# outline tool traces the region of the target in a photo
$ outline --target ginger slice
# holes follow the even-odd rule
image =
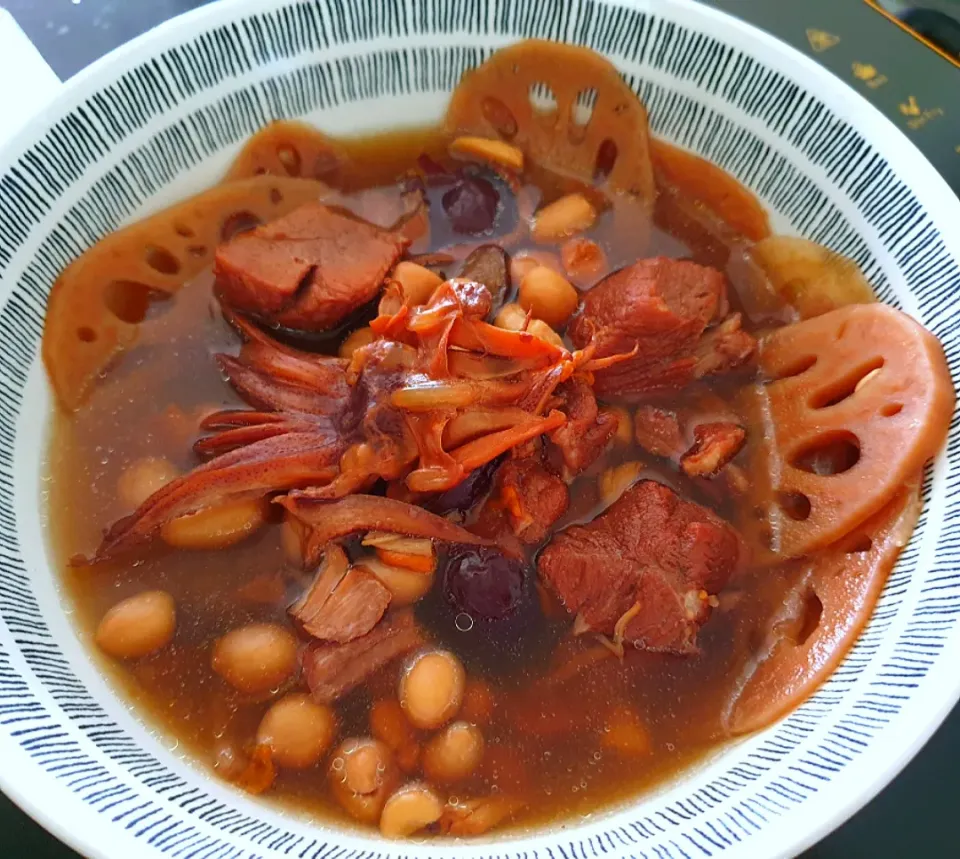
[[[764,271],[771,286],[781,299],[794,307],[802,319],[808,319],[847,305],[875,302],[873,291],[854,261],[814,242],[802,238],[786,236],[770,236],[756,243],[749,251],[750,257]]]
[[[910,537],[919,516],[922,473],[917,472],[881,511],[807,564],[785,595],[781,587],[766,595],[774,609],[768,623],[766,638],[753,659],[747,664],[726,705],[723,718],[726,729],[735,736],[764,728],[803,702],[833,672],[867,623],[889,574]],[[746,599],[757,599],[762,589],[750,592]]]
[[[762,473],[771,474],[769,486],[754,489],[763,497],[754,500],[766,510],[772,533],[772,549],[786,557],[796,557],[832,544],[875,514],[942,448],[956,400],[953,385],[940,342],[917,322],[890,306],[875,304],[853,305],[777,330],[762,342],[759,366],[769,380],[759,391],[765,406],[769,463]]]
[[[139,323],[145,318],[150,302],[170,297],[185,283],[211,265],[218,244],[232,233],[276,218],[324,194],[327,186],[315,181],[271,176],[261,176],[220,185],[105,237],[76,260],[58,278],[49,297],[41,353],[59,404],[68,411],[77,409],[95,380],[117,356],[137,342]]]
[[[244,179],[264,174],[312,179],[328,179],[346,160],[345,152],[339,144],[311,125],[294,121],[276,121],[263,128],[246,142],[228,171],[225,181]]]
[[[584,48],[539,40],[529,40],[498,50],[488,61],[465,75],[451,97],[444,124],[450,134],[467,134],[508,141],[539,166],[634,196],[650,211],[656,194],[650,158],[650,141],[646,109],[635,93],[627,85],[610,62],[594,52]]]

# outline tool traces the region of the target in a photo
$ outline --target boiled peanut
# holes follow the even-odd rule
[[[423,751],[423,773],[431,780],[441,784],[451,784],[469,777],[478,767],[482,759],[484,746],[483,735],[476,726],[465,721],[456,721],[446,727],[429,741]]]
[[[357,820],[368,823],[375,823],[379,819],[387,798],[399,782],[400,775],[391,751],[384,743],[366,737],[346,739],[332,754],[328,772],[328,779],[334,796],[342,807]]]
[[[289,630],[276,624],[255,623],[231,631],[216,642],[212,657],[212,668],[231,685],[240,691],[251,695],[260,694],[280,686],[291,676],[296,666],[297,656],[297,640]]]
[[[554,327],[562,327],[576,310],[579,303],[579,296],[575,288],[560,274],[544,266],[539,266],[526,273],[519,286],[518,301],[522,308],[531,312],[535,318],[539,319]]]
[[[596,221],[597,213],[592,204],[580,193],[571,193],[546,206],[537,213],[531,231],[532,238],[539,243],[553,243],[560,242],[590,228]]]
[[[393,605],[398,606],[409,605],[418,601],[430,590],[434,581],[434,574],[430,572],[420,572],[407,568],[385,563],[377,558],[367,558],[357,562],[357,566],[367,570],[375,576],[391,592]]]
[[[103,617],[94,636],[97,644],[106,654],[119,659],[136,659],[153,653],[168,645],[172,641],[176,627],[176,616],[175,603],[171,595],[163,591],[156,590],[143,592],[117,603]]]
[[[436,289],[443,282],[439,275],[427,268],[411,261],[405,260],[398,263],[394,269],[391,278],[401,286],[404,302],[410,306],[426,304]]]
[[[551,269],[561,274],[563,270],[559,259],[553,252],[544,250],[525,250],[510,258],[510,274],[512,283],[519,284],[527,273],[538,266],[543,266]]]
[[[422,782],[414,782],[403,786],[387,799],[380,818],[380,831],[385,837],[400,838],[410,836],[439,819],[443,812],[444,803],[432,788]]]
[[[316,702],[308,694],[294,693],[285,696],[273,704],[264,715],[257,732],[257,744],[267,746],[276,765],[287,768],[300,769],[315,765],[330,746],[336,734],[336,718],[331,708]]]
[[[565,348],[563,341],[559,334],[545,322],[539,319],[532,319],[528,325],[527,332],[534,336],[546,341],[559,348]]]
[[[459,659],[451,651],[433,650],[418,655],[403,674],[400,681],[399,692],[400,703],[407,717],[415,727],[432,730],[440,727],[454,717],[461,706],[465,683],[465,672]]]
[[[159,489],[179,476],[179,470],[168,460],[162,457],[145,457],[135,461],[125,469],[118,479],[117,488],[119,498],[128,507],[134,509],[138,507]]]
[[[214,550],[229,547],[247,538],[264,524],[266,517],[266,504],[263,499],[246,499],[204,508],[194,513],[182,516],[165,523],[160,530],[160,535],[167,544],[175,548],[190,550]]]
[[[527,312],[518,304],[514,303],[510,303],[503,306],[498,312],[494,322],[495,326],[508,330],[519,331],[523,329],[527,321]]]
[[[464,158],[476,158],[517,171],[522,171],[524,163],[524,156],[522,151],[515,146],[501,141],[472,136],[462,136],[455,139],[449,146],[450,156]]]

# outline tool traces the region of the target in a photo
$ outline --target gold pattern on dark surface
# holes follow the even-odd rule
[[[878,88],[888,82],[887,76],[879,72],[875,66],[858,62],[852,63],[852,70],[855,77],[863,82],[869,87],[873,89]]]
[[[898,105],[900,113],[904,116],[908,118],[907,124],[910,129],[915,130],[919,130],[932,120],[943,116],[945,112],[942,107],[926,108],[921,108],[917,101],[915,96],[910,95],[907,100],[902,102]]]
[[[823,30],[814,28],[806,28],[806,35],[812,50],[816,53],[821,53],[833,47],[840,42],[840,37]]]
[[[900,112],[905,116],[916,117],[921,115],[921,110],[914,95],[910,95],[906,102],[901,102],[899,106]]]

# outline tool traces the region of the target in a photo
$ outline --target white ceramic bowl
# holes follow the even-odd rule
[[[960,366],[960,202],[901,132],[844,84],[798,53],[737,20],[685,0],[239,0],[208,6],[166,24],[116,51],[71,81],[53,103],[0,153],[0,787],[51,831],[87,855],[98,857],[451,857],[767,857],[792,855],[830,831],[881,789],[917,751],[954,704],[960,691],[960,574],[957,569],[960,528],[960,434],[955,429],[926,482],[924,514],[862,637],[829,682],[788,718],[636,804],[547,830],[463,843],[396,843],[280,814],[209,777],[143,724],[100,674],[70,621],[70,605],[59,591],[44,537],[42,462],[50,400],[38,353],[46,296],[58,272],[98,237],[215,181],[245,138],[270,119],[303,116],[336,135],[437,120],[460,74],[502,45],[529,35],[584,43],[610,56],[648,104],[655,133],[694,150],[733,172],[768,204],[778,231],[806,235],[856,259],[881,296],[916,316],[943,341],[953,372]]]

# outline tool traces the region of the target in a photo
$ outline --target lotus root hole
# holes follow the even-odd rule
[[[283,199],[283,195],[279,189],[274,187],[270,189],[269,196],[270,202],[275,205],[280,203]]]
[[[589,88],[579,92],[572,106],[570,121],[568,128],[568,135],[571,143],[576,144],[582,143],[586,136],[587,128],[594,112],[598,94],[596,88]]]
[[[800,355],[791,363],[787,365],[769,379],[771,382],[794,377],[802,374],[813,368],[817,362],[817,355]]]
[[[241,233],[249,231],[258,226],[261,222],[260,218],[256,215],[248,211],[239,211],[227,217],[224,221],[221,228],[221,241],[228,241]]]
[[[194,236],[194,230],[188,225],[182,222],[176,222],[173,227],[176,234],[185,238],[190,238]]]
[[[800,615],[798,619],[799,623],[790,637],[797,646],[803,646],[816,631],[819,626],[823,612],[823,604],[817,594],[811,590],[805,595]]]
[[[606,138],[601,143],[598,149],[595,163],[594,176],[594,182],[598,184],[604,183],[614,169],[618,155],[618,148],[615,142],[611,138]]]
[[[517,135],[517,118],[513,115],[513,111],[497,98],[488,95],[480,104],[480,108],[483,112],[484,119],[492,125],[494,130],[505,140],[513,140]]]
[[[591,87],[580,91],[575,99],[572,111],[572,121],[578,125],[585,126],[589,123],[594,111],[598,97],[598,93],[596,89]]]
[[[556,111],[558,106],[556,97],[551,87],[544,82],[539,81],[530,85],[529,92],[529,99],[534,110],[541,114],[550,114]]]
[[[811,513],[811,504],[809,499],[805,494],[793,491],[794,492],[782,492],[778,494],[778,504],[786,516],[795,521],[804,521],[808,519]]]
[[[868,552],[872,549],[873,543],[872,539],[866,534],[855,534],[848,538],[843,543],[843,550],[847,555],[858,554],[863,554]]]
[[[160,274],[169,275],[175,275],[180,271],[181,265],[179,260],[171,252],[164,248],[157,246],[148,246],[145,253],[145,260],[148,265]]]
[[[79,340],[86,343],[90,343],[95,342],[97,338],[97,334],[95,330],[88,326],[83,326],[78,328],[76,333]]]
[[[289,144],[283,144],[278,146],[276,151],[277,157],[286,173],[290,176],[295,177],[300,176],[301,166],[301,158],[299,153],[296,148]]]
[[[797,469],[820,476],[829,476],[844,473],[856,465],[860,458],[860,441],[854,434],[847,432],[835,432],[818,437],[803,445],[790,459],[790,464]]]
[[[108,284],[103,294],[104,303],[109,311],[120,320],[128,324],[140,324],[145,318],[152,303],[169,298],[166,294],[139,282],[126,280],[115,280]]]
[[[880,411],[880,414],[885,417],[893,417],[900,413],[903,409],[903,405],[900,403],[891,403],[883,406]]]
[[[865,363],[857,365],[854,369],[836,377],[827,384],[814,391],[809,400],[810,407],[816,409],[825,408],[836,405],[850,397],[856,391],[859,384],[870,374],[884,365],[884,359],[879,357]]]

